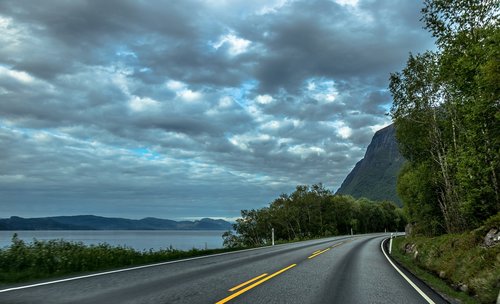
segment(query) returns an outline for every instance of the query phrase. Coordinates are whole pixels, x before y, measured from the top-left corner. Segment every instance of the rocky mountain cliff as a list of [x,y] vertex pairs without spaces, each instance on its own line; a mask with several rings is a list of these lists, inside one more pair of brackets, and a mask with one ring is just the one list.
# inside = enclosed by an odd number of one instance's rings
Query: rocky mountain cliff
[[347,194],[356,198],[365,197],[371,200],[387,200],[392,201],[399,205],[402,204],[396,193],[396,186],[397,176],[405,160],[399,152],[397,142],[395,136],[395,130],[393,125],[390,125],[376,132],[366,151],[364,158],[358,162],[342,183],[341,187],[338,189],[337,194]]

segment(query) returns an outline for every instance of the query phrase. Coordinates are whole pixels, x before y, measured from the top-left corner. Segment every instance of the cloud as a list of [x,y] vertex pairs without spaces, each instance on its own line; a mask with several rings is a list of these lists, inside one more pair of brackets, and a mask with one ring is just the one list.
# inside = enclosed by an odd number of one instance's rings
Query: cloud
[[217,42],[211,45],[216,49],[218,49],[227,44],[228,46],[227,50],[230,55],[232,56],[236,56],[245,52],[246,52],[251,43],[251,41],[238,37],[233,34],[228,34],[221,36]]
[[265,104],[269,104],[273,101],[273,97],[269,95],[265,94],[267,95],[259,95],[256,97],[256,101],[257,103],[265,105]]
[[7,0],[0,2],[0,194],[2,214],[28,216],[89,213],[130,217],[155,216],[170,218],[202,216],[236,217],[241,209],[262,207],[281,193],[292,191],[295,185],[322,182],[334,191],[364,152],[374,132],[391,122],[385,114],[391,102],[387,89],[388,75],[402,67],[409,51],[418,52],[430,47],[433,41],[418,22],[421,3],[399,0],[315,1],[224,1],[192,0],[167,3],[156,1],[141,2],[131,1],[58,1],[41,4]]

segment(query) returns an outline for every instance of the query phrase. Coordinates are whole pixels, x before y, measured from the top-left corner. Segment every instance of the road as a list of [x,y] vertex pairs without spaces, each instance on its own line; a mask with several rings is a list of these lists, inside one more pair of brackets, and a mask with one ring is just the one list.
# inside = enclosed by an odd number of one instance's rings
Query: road
[[414,278],[412,279],[429,299],[427,300],[390,264],[381,249],[381,243],[388,235],[368,235],[339,237],[281,245],[187,260],[159,265],[98,275],[37,286],[26,287],[18,286],[3,287],[0,291],[0,303],[190,303],[301,303],[443,303],[447,303]]

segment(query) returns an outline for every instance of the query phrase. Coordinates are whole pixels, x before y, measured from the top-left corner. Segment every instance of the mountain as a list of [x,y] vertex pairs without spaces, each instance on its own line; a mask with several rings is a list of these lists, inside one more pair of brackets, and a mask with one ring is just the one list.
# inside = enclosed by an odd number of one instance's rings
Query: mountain
[[393,201],[401,207],[402,204],[396,192],[396,186],[397,176],[401,168],[405,161],[399,151],[395,135],[395,129],[393,125],[389,125],[375,133],[366,151],[364,158],[359,161],[345,179],[336,194],[347,194],[357,198],[365,197],[369,199],[378,201],[385,200]]
[[62,216],[38,218],[25,218],[14,216],[7,219],[0,219],[0,230],[229,230],[233,228],[228,221],[205,218],[200,220],[190,221],[177,221],[155,218],[150,217],[138,220],[119,218],[110,218],[91,215],[79,215],[75,216]]

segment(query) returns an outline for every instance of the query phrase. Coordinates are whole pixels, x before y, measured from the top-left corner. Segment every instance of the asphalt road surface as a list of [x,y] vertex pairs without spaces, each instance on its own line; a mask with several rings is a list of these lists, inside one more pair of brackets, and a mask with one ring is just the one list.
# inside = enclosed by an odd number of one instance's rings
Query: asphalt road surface
[[151,303],[155,304],[168,303],[237,303],[343,303],[446,303],[442,298],[416,279],[410,276],[411,283],[400,273],[391,264],[381,249],[381,242],[387,238],[387,234],[338,237],[255,249],[150,266],[77,278],[64,279],[57,282],[44,282],[40,285],[30,286],[13,286],[3,287],[0,291],[0,303]]

